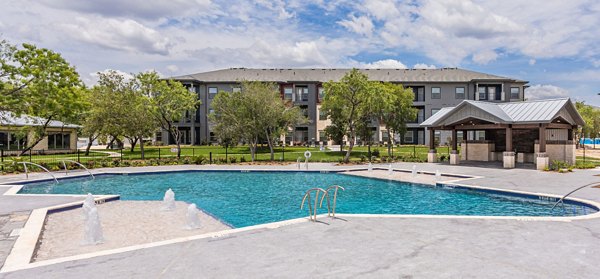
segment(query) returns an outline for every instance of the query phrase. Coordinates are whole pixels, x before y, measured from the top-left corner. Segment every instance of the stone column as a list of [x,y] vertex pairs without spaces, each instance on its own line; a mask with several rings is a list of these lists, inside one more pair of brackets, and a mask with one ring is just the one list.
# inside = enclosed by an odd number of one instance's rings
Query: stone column
[[450,156],[450,164],[453,165],[458,165],[460,160],[459,154],[457,148],[458,144],[457,143],[457,131],[458,130],[454,129],[452,131],[452,150]]
[[430,135],[429,140],[430,138],[430,142],[429,145],[430,149],[428,153],[428,162],[431,163],[436,163],[437,161],[437,156],[435,146],[435,130],[432,128],[430,128],[429,131]]
[[537,154],[536,155],[536,169],[539,170],[543,170],[549,167],[549,159],[546,153],[546,124],[540,124],[539,131],[539,149]]
[[503,167],[506,168],[514,168],[515,166],[515,152],[513,151],[512,132],[512,127],[510,124],[509,126],[506,130],[506,139],[505,150],[503,153]]

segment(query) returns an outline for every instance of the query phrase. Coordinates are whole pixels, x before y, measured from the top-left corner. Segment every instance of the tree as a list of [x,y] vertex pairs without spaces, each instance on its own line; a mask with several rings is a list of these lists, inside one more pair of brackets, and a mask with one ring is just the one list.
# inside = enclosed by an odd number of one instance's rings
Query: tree
[[387,144],[388,148],[388,156],[391,156],[391,148],[394,143],[395,134],[399,134],[402,138],[408,129],[406,127],[407,123],[413,120],[417,117],[418,110],[412,106],[414,96],[412,90],[403,88],[403,86],[389,83],[382,83],[379,90],[387,92],[384,94],[390,98],[386,102],[382,102],[382,107],[378,112],[380,118],[385,125],[388,132],[388,140]]
[[59,53],[43,48],[38,48],[31,44],[23,44],[21,49],[9,44],[5,41],[0,41],[0,109],[10,111],[16,115],[26,114],[39,117],[34,119],[32,125],[28,127],[31,137],[21,154],[25,153],[47,136],[47,128],[51,121],[55,120],[73,123],[85,108],[85,94],[84,87],[75,68],[68,63]]
[[297,107],[286,106],[279,96],[276,85],[272,83],[241,81],[241,92],[220,92],[213,100],[211,106],[214,111],[210,116],[211,121],[215,122],[215,131],[218,133],[226,133],[218,137],[245,140],[249,145],[252,161],[254,161],[258,143],[262,140],[266,140],[270,149],[271,160],[274,160],[274,143],[278,137],[282,135],[288,127],[306,122],[306,119]]
[[[581,138],[585,138],[586,136],[590,138],[596,138],[600,131],[600,110],[592,106],[585,104],[585,102],[576,102],[576,107],[586,124],[581,128]],[[595,139],[594,144],[595,146]]]
[[342,128],[345,135],[349,141],[348,149],[344,158],[344,162],[348,162],[356,140],[357,132],[357,126],[361,120],[367,119],[373,113],[371,107],[376,103],[375,99],[376,95],[373,89],[375,82],[369,81],[368,76],[355,69],[351,69],[339,82],[329,81],[324,84],[324,89],[326,93],[321,108],[334,123],[343,123],[337,128]]
[[140,73],[135,76],[140,92],[145,96],[149,97],[150,108],[150,112],[152,116],[162,129],[167,130],[170,136],[175,140],[177,148],[177,157],[180,158],[181,154],[181,140],[182,134],[179,130],[179,123],[187,111],[191,111],[196,110],[201,103],[197,95],[186,88],[179,82],[171,80],[164,80],[160,79],[157,73],[153,71],[152,72]]

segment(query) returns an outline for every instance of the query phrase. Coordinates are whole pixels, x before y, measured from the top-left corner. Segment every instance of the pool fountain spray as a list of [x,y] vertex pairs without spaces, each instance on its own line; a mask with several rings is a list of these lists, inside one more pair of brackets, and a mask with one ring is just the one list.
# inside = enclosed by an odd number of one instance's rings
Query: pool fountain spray
[[89,193],[82,207],[84,214],[85,219],[84,222],[84,234],[83,245],[95,245],[103,243],[103,233],[100,220],[98,213],[97,208],[92,195]]
[[163,200],[162,206],[161,210],[166,211],[171,211],[175,209],[175,195],[171,188],[169,188],[165,193]]
[[371,173],[372,173],[373,169],[372,164],[373,163],[369,162],[368,167],[368,172]]
[[389,176],[392,176],[394,171],[393,172],[392,164],[389,164],[388,173]]
[[413,165],[412,170],[412,177],[415,178],[416,178],[417,174],[416,165]]
[[187,222],[186,229],[191,230],[200,228],[200,220],[198,215],[199,211],[194,203],[193,203],[188,206],[186,216]]
[[436,182],[442,181],[441,180],[441,174],[439,170],[436,170],[435,177]]

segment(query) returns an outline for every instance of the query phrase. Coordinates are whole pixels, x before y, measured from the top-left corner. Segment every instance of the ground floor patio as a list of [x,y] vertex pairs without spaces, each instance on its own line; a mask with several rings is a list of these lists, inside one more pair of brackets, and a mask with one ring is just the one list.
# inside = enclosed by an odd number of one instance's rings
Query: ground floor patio
[[[0,278],[75,278],[79,277],[92,278],[255,278],[260,277],[307,278],[312,277],[431,278],[483,277],[504,278],[596,278],[600,271],[600,219],[561,221],[534,221],[527,218],[499,219],[452,217],[414,218],[399,217],[379,218],[339,215],[340,219],[322,218],[320,223],[302,222],[275,228],[266,228],[230,234],[219,237],[202,238],[118,253],[71,260],[8,273],[0,273]],[[598,170],[576,170],[572,173],[562,174],[525,169],[499,169],[489,165],[467,164],[458,166],[438,163],[415,164],[419,171],[451,173],[477,176],[460,182],[464,184],[538,193],[562,195],[579,186],[589,183],[600,181]],[[26,215],[33,209],[73,201],[57,197],[25,197],[1,195],[8,187],[0,187],[0,217],[18,214]],[[107,169],[106,171],[135,171],[190,169],[296,169],[296,164],[285,166],[183,166]],[[600,188],[586,188],[573,195],[579,198],[600,202]],[[329,164],[311,164],[308,169],[331,170],[346,168]],[[9,226],[15,227],[22,218],[13,220],[0,218],[1,233]],[[1,183],[24,179],[20,176],[0,176]],[[414,163],[395,163],[393,168],[410,170]],[[0,240],[3,250],[10,246],[10,236]],[[45,177],[40,172],[32,177]],[[365,168],[365,166],[351,166],[351,168]]]

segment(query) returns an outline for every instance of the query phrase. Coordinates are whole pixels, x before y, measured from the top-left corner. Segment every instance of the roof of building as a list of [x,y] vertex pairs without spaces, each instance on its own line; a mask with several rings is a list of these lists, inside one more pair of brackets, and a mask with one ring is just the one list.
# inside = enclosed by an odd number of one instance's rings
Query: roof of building
[[[19,116],[16,115],[11,112],[0,111],[0,125],[5,126],[20,126],[18,127],[27,126],[41,126],[45,123],[46,119],[44,118],[27,115],[23,114]],[[81,126],[73,124],[69,124],[59,121],[51,120],[47,126],[53,128],[78,128]]]
[[582,125],[586,124],[569,98],[562,98],[560,99],[554,99],[530,101],[502,103],[496,103],[480,101],[466,100],[454,107],[447,107],[442,109],[426,120],[420,125],[424,127],[433,127],[450,126],[468,118],[478,118],[500,124],[518,124],[541,123],[550,123],[556,119],[560,118],[572,125]]
[[[271,82],[317,82],[338,81],[351,69],[263,69],[238,68],[232,68],[180,76],[172,77],[172,79],[183,81],[212,82],[238,82],[243,80],[247,80]],[[368,75],[371,80],[412,83],[427,82],[441,82],[504,81],[519,82],[526,83],[526,81],[500,76],[488,74],[457,68],[442,68],[440,69],[358,69],[362,72]]]

